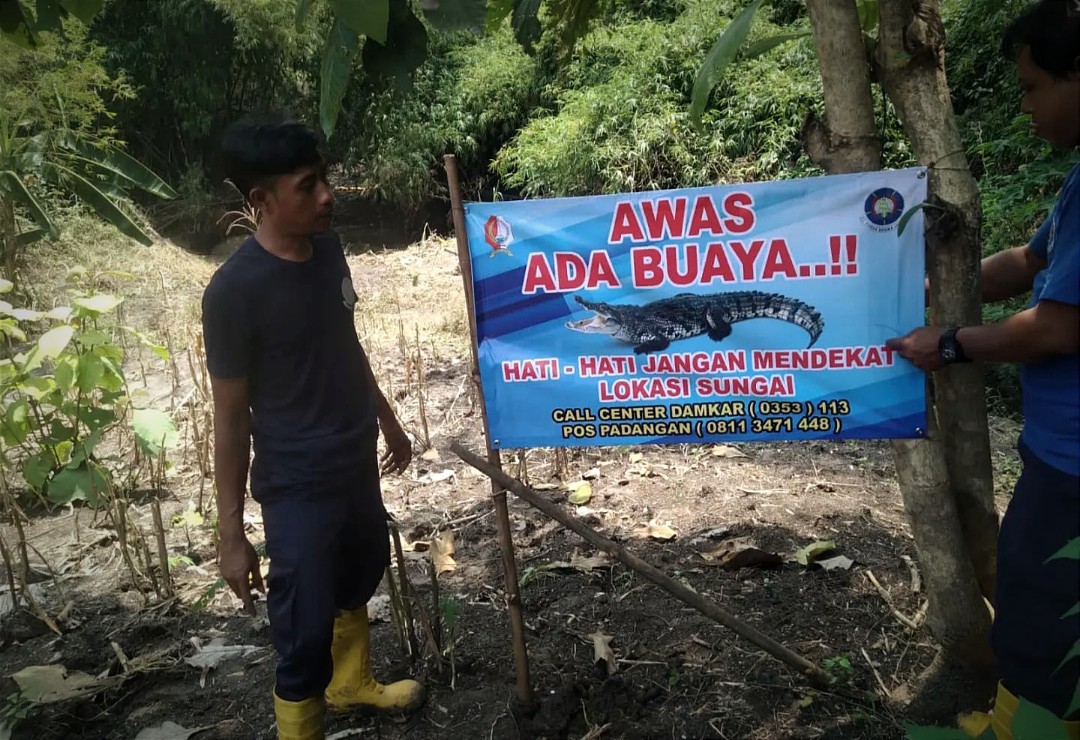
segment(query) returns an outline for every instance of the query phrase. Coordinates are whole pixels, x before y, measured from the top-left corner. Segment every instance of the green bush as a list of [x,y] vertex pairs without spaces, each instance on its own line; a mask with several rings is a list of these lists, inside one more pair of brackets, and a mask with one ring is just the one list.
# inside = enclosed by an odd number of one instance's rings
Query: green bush
[[[798,139],[805,112],[819,104],[820,82],[810,40],[796,41],[760,58],[743,62],[718,87],[700,130],[688,118],[690,93],[702,58],[729,21],[713,1],[687,0],[686,9],[671,22],[649,19],[629,21],[616,26],[598,26],[580,40],[571,63],[544,90],[545,110],[535,116],[498,155],[493,165],[505,184],[531,195],[562,196],[704,185],[719,182],[796,176],[810,169]],[[758,19],[753,38],[768,36],[779,30],[765,19]]]
[[365,196],[397,208],[414,209],[443,193],[442,156],[450,151],[458,157],[460,167],[469,175],[484,178],[489,160],[529,115],[533,94],[536,62],[522,51],[506,29],[479,40],[467,34],[433,36],[428,60],[417,70],[412,85],[404,90],[390,80],[356,78],[345,98],[339,129],[331,143],[346,142],[341,154],[352,184]]
[[137,96],[114,102],[118,129],[136,157],[171,177],[181,176],[192,166],[213,169],[220,133],[232,120],[249,111],[283,107],[308,117],[314,108],[315,84],[325,12],[317,12],[301,33],[294,30],[296,0],[110,0],[91,28],[91,38],[108,49],[105,60],[110,73],[123,75],[137,91]]
[[106,49],[89,38],[86,27],[73,19],[66,25],[64,37],[49,33],[41,34],[41,44],[33,50],[26,50],[9,43],[0,43],[0,109],[14,121],[25,122],[40,130],[64,129],[77,134],[93,133],[98,140],[114,137],[112,102],[132,100],[134,92],[123,74],[110,74],[105,67]]

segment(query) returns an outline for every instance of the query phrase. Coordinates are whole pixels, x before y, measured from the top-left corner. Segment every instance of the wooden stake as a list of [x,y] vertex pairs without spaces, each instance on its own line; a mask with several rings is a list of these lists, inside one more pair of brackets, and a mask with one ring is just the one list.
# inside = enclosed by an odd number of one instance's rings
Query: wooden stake
[[695,592],[563,511],[540,495],[463,448],[457,441],[449,446],[461,459],[548,516],[576,533],[595,546],[606,552],[701,613],[728,628],[804,675],[813,684],[821,688],[831,687],[830,675],[821,668]]
[[159,561],[162,572],[163,591],[166,597],[173,596],[173,591],[165,532],[163,525],[163,520],[159,500],[153,499],[151,507]]
[[[501,549],[517,681],[516,685],[517,699],[524,704],[533,705],[535,700],[531,684],[517,569],[511,532],[505,488],[499,485],[493,477],[491,484],[499,544]],[[479,376],[476,320],[470,255],[456,159],[451,153],[444,156],[461,274],[465,290],[471,343],[473,377],[480,405],[488,451],[488,464],[501,474],[502,470],[500,451],[492,446],[488,423],[487,411]]]
[[387,524],[393,541],[399,579],[398,590],[402,605],[407,639],[409,643],[409,654],[415,658],[420,657],[420,652],[415,631],[413,610],[414,598],[410,582],[407,574],[406,563],[399,533],[396,523],[388,514]]
[[0,535],[0,556],[3,560],[12,602],[12,612],[18,607],[18,601],[20,594],[16,587],[16,583],[14,573],[12,566],[12,557],[1,534]]
[[408,642],[403,624],[404,624],[404,607],[401,601],[392,571],[392,567],[388,564],[385,574],[391,601],[391,610],[393,622],[400,641],[403,652],[409,654],[411,658],[416,657],[411,655],[411,647]]

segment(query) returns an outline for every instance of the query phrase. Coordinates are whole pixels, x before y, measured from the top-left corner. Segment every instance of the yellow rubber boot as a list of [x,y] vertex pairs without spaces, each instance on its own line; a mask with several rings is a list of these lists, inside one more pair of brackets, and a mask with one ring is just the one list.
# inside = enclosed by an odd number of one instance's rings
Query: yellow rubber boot
[[381,710],[407,712],[417,709],[424,701],[424,688],[416,681],[408,679],[385,685],[376,682],[371,673],[369,627],[367,611],[366,606],[358,609],[341,613],[335,621],[332,647],[333,665],[333,675],[326,692],[326,701],[330,708],[338,711],[359,707],[366,707]]
[[[975,738],[980,737],[987,727],[992,728],[995,740],[1013,740],[1012,721],[1019,707],[1019,699],[999,681],[993,709],[989,713],[975,712],[961,717],[958,724],[967,736]],[[1075,721],[1061,722],[1070,740],[1080,740],[1080,722]]]
[[291,702],[282,699],[274,692],[274,705],[278,735],[279,740],[323,740],[325,736],[324,732],[323,723],[325,708],[324,702],[318,698],[307,699],[299,702]]

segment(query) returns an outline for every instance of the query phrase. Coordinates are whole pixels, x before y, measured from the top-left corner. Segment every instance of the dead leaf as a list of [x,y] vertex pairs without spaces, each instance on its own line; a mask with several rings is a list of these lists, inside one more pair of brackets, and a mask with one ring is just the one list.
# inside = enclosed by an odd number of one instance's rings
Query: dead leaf
[[632,465],[637,463],[643,460],[643,453],[634,452],[629,455],[629,463]]
[[581,481],[571,485],[573,489],[567,500],[572,504],[580,506],[590,502],[592,495],[592,488],[590,483],[586,481]]
[[712,448],[711,453],[713,457],[726,458],[746,458],[747,456],[735,447],[724,445],[717,445]]
[[676,534],[675,530],[665,524],[661,524],[653,520],[646,525],[647,536],[653,539],[658,539],[664,541],[675,539]]
[[440,471],[432,471],[420,477],[417,481],[423,485],[428,485],[443,482],[455,476],[455,470],[449,469]]
[[826,571],[837,570],[850,570],[854,563],[852,559],[842,555],[839,555],[834,557],[815,561],[813,565],[819,566]]
[[216,668],[221,662],[243,657],[249,654],[264,649],[253,645],[226,645],[224,638],[215,638],[208,644],[199,648],[195,654],[185,659],[187,664],[205,671]]
[[542,482],[529,485],[534,491],[545,491],[556,490],[561,486],[548,482]]
[[594,555],[584,556],[576,550],[570,556],[570,567],[580,570],[584,573],[587,573],[594,568],[605,568],[611,566],[611,560],[607,553],[599,552]]
[[370,622],[390,621],[391,613],[391,605],[390,596],[385,594],[374,595],[368,602],[367,607],[368,617]]
[[326,740],[345,740],[345,738],[361,737],[365,734],[366,730],[359,728],[352,728],[339,731],[333,734],[326,736]]
[[430,543],[430,556],[435,567],[437,575],[456,570],[457,565],[453,557],[455,550],[453,539],[453,532],[450,530],[443,532],[440,538],[433,538]]
[[79,697],[85,697],[120,684],[124,679],[123,675],[98,679],[79,671],[68,672],[62,664],[45,665],[30,666],[12,675],[23,696],[30,701],[42,704],[58,702]]
[[724,526],[720,526],[701,531],[695,534],[690,541],[691,546],[701,544],[710,540],[717,540],[721,539],[730,533],[730,529]]
[[749,537],[740,537],[723,541],[715,549],[699,554],[706,560],[717,564],[726,569],[734,570],[745,567],[756,567],[769,568],[778,567],[783,564],[782,558],[777,554],[762,550],[756,547],[753,540]]
[[823,554],[836,548],[834,541],[816,541],[795,552],[794,559],[802,565],[806,566],[817,559]]
[[589,572],[595,568],[608,567],[612,565],[610,557],[605,552],[599,552],[591,556],[585,556],[575,550],[570,559],[569,567],[584,572]]
[[598,467],[594,467],[582,474],[582,478],[586,480],[592,480],[596,479],[600,477],[600,471]]
[[[7,586],[3,586],[0,590],[0,617],[5,616],[14,609],[15,603],[10,594]],[[45,599],[46,593],[46,584],[36,583],[31,583],[29,586],[30,593],[39,603]]]
[[421,458],[427,461],[433,462],[437,462],[441,460],[441,456],[437,448],[432,447],[421,454]]
[[536,567],[537,571],[574,570],[586,573],[598,568],[611,567],[613,563],[609,556],[602,551],[589,556],[583,555],[575,549],[569,561],[556,561]]
[[610,645],[613,639],[613,637],[598,632],[588,635],[593,640],[594,654],[594,664],[602,661],[605,663],[608,675],[615,673],[617,669],[617,662],[613,651]]
[[403,539],[402,544],[402,552],[427,552],[430,546],[428,541],[420,540],[413,542]]
[[187,740],[192,736],[208,728],[207,726],[192,729],[188,729],[181,726],[170,721],[166,721],[161,726],[157,727],[144,728],[136,735],[135,740]]

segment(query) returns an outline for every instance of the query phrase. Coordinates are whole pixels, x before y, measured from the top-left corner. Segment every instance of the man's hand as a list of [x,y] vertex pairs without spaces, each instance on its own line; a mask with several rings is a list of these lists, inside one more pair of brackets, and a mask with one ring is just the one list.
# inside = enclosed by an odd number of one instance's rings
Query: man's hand
[[395,418],[379,419],[387,449],[380,458],[380,473],[384,475],[391,472],[400,474],[406,470],[411,461],[412,455],[412,445],[409,438]]
[[944,362],[939,353],[939,341],[944,332],[943,328],[931,327],[919,327],[904,336],[888,339],[885,344],[889,347],[924,371],[931,371],[936,370],[943,366]]
[[255,614],[254,600],[251,593],[252,589],[265,592],[257,555],[249,540],[243,534],[224,538],[219,543],[219,568],[222,576],[236,595],[243,601],[245,609],[251,615]]

